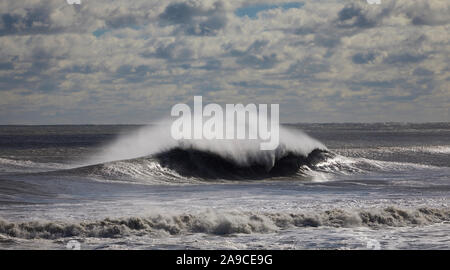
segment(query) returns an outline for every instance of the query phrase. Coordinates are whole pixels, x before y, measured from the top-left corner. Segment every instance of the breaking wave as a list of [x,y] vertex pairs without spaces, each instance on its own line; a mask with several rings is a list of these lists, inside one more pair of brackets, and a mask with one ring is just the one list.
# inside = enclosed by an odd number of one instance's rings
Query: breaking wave
[[160,233],[174,235],[190,233],[202,233],[216,235],[267,233],[294,227],[318,227],[322,226],[335,227],[368,227],[374,229],[388,227],[420,226],[450,222],[450,208],[439,209],[435,208],[401,209],[394,207],[389,207],[381,209],[334,209],[317,213],[271,213],[229,212],[221,213],[210,211],[193,214],[161,214],[145,217],[134,217],[115,219],[106,219],[98,221],[89,221],[77,223],[51,222],[44,223],[38,222],[25,222],[17,223],[0,220],[0,235],[11,237],[31,239],[39,238],[46,239],[54,239],[68,237],[88,237],[115,238],[133,234],[152,233]]
[[118,138],[116,141],[104,147],[104,150],[88,159],[85,163],[92,164],[99,164],[107,162],[122,160],[127,160],[150,156],[176,148],[187,149],[195,149],[204,152],[214,153],[224,158],[231,160],[240,165],[247,165],[255,162],[269,164],[266,166],[272,166],[277,157],[286,153],[292,153],[298,155],[306,156],[314,150],[317,149],[327,150],[326,146],[298,130],[281,126],[279,132],[279,145],[277,149],[268,151],[264,151],[260,150],[260,145],[263,141],[259,139],[254,140],[240,139],[210,139],[175,140],[170,135],[170,126],[165,122],[153,126],[145,127],[129,135]]
[[107,178],[129,178],[146,179],[155,182],[190,182],[190,178],[203,179],[221,179],[228,180],[251,179],[262,179],[274,177],[293,176],[300,174],[305,167],[312,168],[317,164],[333,156],[322,143],[297,130],[285,128],[280,128],[280,144],[275,150],[266,151],[260,150],[260,140],[182,140],[176,141],[169,136],[169,129],[167,125],[151,126],[119,139],[105,148],[103,152],[91,158],[87,163],[94,164],[67,171],[78,173],[82,172],[92,175]]

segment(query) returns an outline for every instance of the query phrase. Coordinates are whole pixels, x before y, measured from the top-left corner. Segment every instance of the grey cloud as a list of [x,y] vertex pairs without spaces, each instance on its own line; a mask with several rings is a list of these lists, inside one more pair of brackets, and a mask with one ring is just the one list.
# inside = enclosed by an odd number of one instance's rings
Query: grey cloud
[[121,6],[111,11],[105,15],[99,16],[98,15],[99,19],[103,20],[107,28],[117,29],[121,28],[132,27],[137,27],[151,22],[150,15],[151,7],[147,7],[145,1],[140,8],[128,8],[124,6]]
[[39,33],[43,34],[55,32],[62,30],[58,28],[53,26],[50,19],[51,10],[49,8],[39,7],[40,8],[27,9],[25,15],[10,13],[6,13],[1,15],[0,26],[0,36],[18,34],[26,34]]
[[239,64],[246,66],[252,67],[258,69],[268,69],[272,68],[279,62],[277,58],[277,54],[273,53],[269,55],[258,56],[256,55],[244,55],[240,57],[238,57],[237,62]]
[[[155,54],[153,54],[155,56],[159,58],[170,59],[174,59],[175,57],[175,44],[171,43],[173,44],[171,44],[167,46],[161,46],[157,48]],[[144,56],[152,56],[152,54],[148,54],[144,54]]]
[[272,53],[268,54],[263,52],[263,50],[270,42],[266,40],[255,40],[245,51],[227,48],[230,50],[229,55],[236,58],[236,63],[240,64],[240,65],[257,69],[269,69],[275,67],[279,62],[278,57],[276,53]]
[[159,58],[176,61],[181,61],[185,60],[190,59],[194,56],[194,51],[182,42],[171,42],[173,43],[157,45],[156,49],[152,52],[145,52],[141,53],[141,56],[147,58]]
[[47,80],[39,82],[36,88],[37,91],[44,92],[52,92],[57,91],[59,87],[58,88],[59,83],[57,81],[53,80]]
[[316,34],[314,37],[314,42],[315,44],[323,47],[332,48],[337,46],[340,44],[340,40],[341,38],[339,35],[330,33],[331,34]]
[[73,73],[86,74],[90,74],[98,72],[99,70],[98,68],[88,64],[84,64],[86,65],[74,65],[68,68],[62,69],[61,72],[64,73]]
[[301,27],[295,30],[294,31],[295,34],[300,35],[306,35],[315,33],[318,30],[312,27]]
[[208,19],[206,21],[195,24],[186,29],[186,33],[193,35],[208,36],[216,35],[218,31],[222,29],[226,26],[227,20],[228,19],[224,16],[220,15],[216,16],[212,16]]
[[122,65],[117,69],[116,73],[116,77],[119,78],[124,78],[127,82],[134,83],[146,81],[148,78],[149,80],[148,75],[154,72],[154,71],[150,66],[144,65],[133,66],[131,65]]
[[357,53],[352,56],[352,59],[353,63],[358,64],[366,64],[370,63],[374,61],[377,55],[377,54],[370,52],[366,53]]
[[210,59],[212,60],[208,60],[205,64],[198,68],[201,68],[199,69],[213,70],[217,70],[221,68],[222,66],[222,62],[220,60],[214,59]]
[[198,2],[184,2],[182,3],[176,3],[170,4],[165,8],[164,12],[159,15],[162,25],[178,25],[179,27],[177,30],[185,33],[189,35],[208,36],[217,34],[219,30],[225,28],[227,21],[226,12],[222,3],[223,2],[215,2],[212,8],[206,8],[198,4]]
[[368,18],[367,14],[364,12],[362,8],[355,5],[355,4],[351,4],[346,6],[341,10],[339,11],[338,16],[339,25],[342,27],[354,27],[367,28],[374,27],[377,23],[373,20]]
[[163,13],[159,15],[160,19],[168,23],[175,24],[186,24],[191,22],[195,16],[202,15],[204,12],[192,3],[186,3],[182,2],[184,3],[179,3],[169,4],[165,9]]
[[427,15],[423,14],[421,15],[412,17],[412,23],[415,25],[442,25],[449,24],[450,22],[450,18],[436,18],[431,14]]
[[115,28],[122,28],[131,26],[135,26],[139,24],[138,20],[135,16],[131,15],[123,15],[119,16],[107,18],[106,18],[105,22],[108,27]]
[[10,70],[14,69],[14,65],[10,62],[0,62],[0,70]]
[[[27,95],[38,92],[46,92],[57,91],[59,83],[61,79],[54,75],[52,76],[47,75],[43,74],[39,74],[35,71],[28,71],[22,74],[17,74],[14,76],[0,76],[0,91],[5,91],[17,88],[19,88],[18,92],[22,95]],[[33,75],[39,75],[39,81],[30,81],[28,77]]]
[[385,63],[390,64],[401,64],[414,63],[418,63],[426,59],[428,57],[427,56],[422,54],[404,53],[400,53],[396,54],[391,54],[387,56],[384,60]]
[[444,7],[437,5],[433,5],[432,1],[418,1],[416,5],[412,4],[413,5],[407,5],[404,12],[406,16],[410,19],[413,25],[428,25],[432,26],[437,25],[445,25],[450,23],[450,7]]
[[280,85],[272,84],[268,84],[257,81],[239,81],[237,82],[231,82],[230,85],[237,87],[246,88],[246,89],[250,88],[261,89],[267,89],[263,91],[272,90],[278,89],[276,90],[284,89],[284,87]]
[[369,87],[374,88],[380,88],[382,89],[393,88],[401,81],[397,80],[391,80],[387,81],[385,80],[381,80],[379,81],[363,81],[355,83],[354,84],[356,85]]
[[55,55],[52,51],[42,48],[38,47],[34,49],[33,48],[31,57],[32,63],[32,71],[39,73],[51,67],[52,60],[59,58],[61,59],[63,57]]
[[430,70],[425,68],[419,67],[414,70],[413,75],[418,76],[429,76],[434,74],[434,72]]
[[251,44],[247,49],[247,52],[257,53],[267,46],[269,43],[269,41],[267,40],[257,40]]
[[310,57],[305,58],[291,65],[287,71],[289,78],[294,79],[300,79],[304,81],[311,81],[315,80],[315,74],[329,71],[330,67],[328,63],[323,60]]
[[[368,88],[373,91],[371,92],[376,95],[380,101],[390,100],[388,101],[411,101],[416,99],[419,97],[431,94],[432,90],[436,87],[435,81],[431,78],[427,78],[421,79],[416,81],[405,78],[399,78],[390,80],[364,81],[366,80],[359,81],[347,82],[350,89],[355,90],[359,90],[363,87]],[[392,91],[393,89],[402,90],[394,95]]]

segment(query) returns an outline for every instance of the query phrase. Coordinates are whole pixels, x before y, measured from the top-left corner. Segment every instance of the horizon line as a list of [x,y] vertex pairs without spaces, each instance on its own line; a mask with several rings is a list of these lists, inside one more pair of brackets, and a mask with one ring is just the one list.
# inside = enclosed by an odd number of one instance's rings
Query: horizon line
[[[419,122],[397,121],[387,121],[365,122],[361,122],[346,121],[342,122],[289,122],[279,123],[282,125],[286,125],[309,124],[433,124],[446,123],[450,123],[450,121],[435,121]],[[68,124],[59,124],[61,123],[53,124],[0,124],[0,126],[137,126],[154,125],[158,125],[160,122],[153,122],[151,123],[100,123],[96,123],[74,124],[76,123]]]

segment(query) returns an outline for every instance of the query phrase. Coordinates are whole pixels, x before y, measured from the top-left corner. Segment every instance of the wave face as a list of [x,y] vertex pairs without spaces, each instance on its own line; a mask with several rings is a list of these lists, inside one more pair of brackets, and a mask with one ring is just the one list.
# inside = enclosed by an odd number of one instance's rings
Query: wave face
[[265,213],[237,212],[219,213],[210,211],[194,214],[161,214],[145,217],[134,217],[114,219],[106,219],[98,221],[90,221],[78,223],[50,222],[45,223],[35,222],[27,222],[17,223],[0,220],[0,235],[19,238],[34,239],[38,238],[47,239],[55,239],[67,237],[87,237],[116,238],[138,233],[164,233],[172,235],[191,233],[202,233],[216,235],[227,235],[241,233],[245,234],[256,233],[268,233],[295,227],[319,227],[323,226],[339,228],[350,227],[366,227],[373,228],[415,226],[428,225],[450,221],[450,209],[446,208],[439,209],[435,208],[401,209],[394,207],[389,207],[381,209],[334,209],[317,213]]
[[277,151],[272,158],[268,158],[263,151],[258,158],[243,164],[235,162],[233,159],[224,157],[218,154],[212,152],[202,151],[195,149],[185,149],[178,147],[162,153],[155,155],[161,166],[166,167],[184,176],[212,179],[261,179],[275,177],[290,176],[300,174],[302,166],[314,167],[315,164],[325,160],[332,155],[330,152],[322,150],[316,149],[305,156],[285,151]]

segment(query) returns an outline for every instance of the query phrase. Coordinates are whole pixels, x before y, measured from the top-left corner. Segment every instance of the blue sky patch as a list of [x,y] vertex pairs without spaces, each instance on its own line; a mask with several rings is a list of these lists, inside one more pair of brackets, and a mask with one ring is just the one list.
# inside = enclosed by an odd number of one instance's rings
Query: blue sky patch
[[111,30],[104,28],[100,28],[102,29],[98,29],[93,32],[93,35],[97,37],[99,37],[106,33],[107,32]]
[[[91,33],[98,38],[106,33],[119,28],[115,27],[117,28],[101,28],[97,29]],[[138,30],[142,29],[142,26],[134,25],[127,25],[126,27],[136,30]]]
[[236,9],[235,13],[238,17],[242,17],[247,16],[252,19],[256,18],[259,12],[277,8],[281,8],[284,10],[286,10],[294,8],[301,8],[304,4],[300,2],[288,2],[290,3],[274,4],[261,4],[251,5]]

